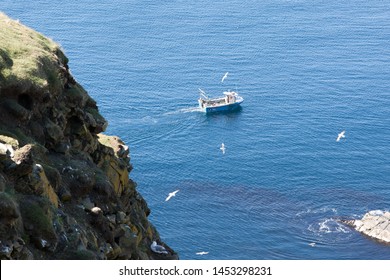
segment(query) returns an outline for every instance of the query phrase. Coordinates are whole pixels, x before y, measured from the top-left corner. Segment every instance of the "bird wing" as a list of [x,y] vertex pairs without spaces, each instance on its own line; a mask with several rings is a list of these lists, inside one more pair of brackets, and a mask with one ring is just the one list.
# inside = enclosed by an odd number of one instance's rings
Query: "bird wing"
[[155,251],[165,251],[166,250],[164,246],[160,245],[156,245],[153,247],[157,250]]
[[164,247],[160,245],[156,245],[155,248],[155,252],[162,254],[168,254],[168,252],[165,247]]
[[339,133],[337,138],[336,141],[338,141],[342,138],[345,138],[345,130],[343,131],[340,133]]
[[154,241],[151,245],[151,250],[156,253],[164,254],[168,254],[168,252],[164,246],[159,245]]
[[226,72],[221,81],[222,83],[225,79],[226,77],[227,79],[228,73],[229,72]]
[[169,193],[169,194],[165,201],[171,200],[170,199],[174,196],[175,196],[178,191],[179,193],[179,190],[176,190],[176,191]]

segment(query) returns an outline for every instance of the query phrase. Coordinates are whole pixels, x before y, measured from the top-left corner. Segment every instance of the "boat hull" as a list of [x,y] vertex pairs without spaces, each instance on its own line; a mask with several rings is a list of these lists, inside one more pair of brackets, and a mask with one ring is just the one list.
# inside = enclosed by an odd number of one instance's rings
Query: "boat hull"
[[227,91],[229,92],[224,92],[225,96],[226,97],[218,98],[201,98],[198,100],[199,106],[202,111],[206,113],[224,112],[228,112],[236,110],[239,108],[244,99],[235,92]]
[[223,112],[227,112],[234,111],[240,108],[240,103],[233,103],[235,104],[231,104],[220,106],[211,107],[201,108],[204,112],[209,113]]

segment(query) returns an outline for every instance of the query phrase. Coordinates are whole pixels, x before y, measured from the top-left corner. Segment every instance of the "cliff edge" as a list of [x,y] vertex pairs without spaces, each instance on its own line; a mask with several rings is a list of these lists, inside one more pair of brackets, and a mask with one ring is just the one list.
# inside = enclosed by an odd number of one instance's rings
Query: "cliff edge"
[[[177,259],[177,254],[160,240],[158,232],[148,220],[150,210],[141,195],[137,192],[135,182],[128,178],[132,167],[130,163],[129,149],[118,137],[103,135],[108,123],[100,114],[96,103],[74,78],[69,70],[67,58],[56,43],[40,34],[0,13],[0,259]],[[153,241],[166,247],[167,252],[163,254],[153,252],[150,247]]]

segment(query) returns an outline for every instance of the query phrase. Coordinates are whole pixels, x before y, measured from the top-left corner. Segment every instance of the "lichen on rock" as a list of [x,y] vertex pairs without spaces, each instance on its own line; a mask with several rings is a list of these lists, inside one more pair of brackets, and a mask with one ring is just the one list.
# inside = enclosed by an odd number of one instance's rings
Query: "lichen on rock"
[[[118,137],[103,135],[108,123],[100,114],[97,104],[71,74],[68,65],[68,58],[56,43],[40,34],[0,13],[0,259],[155,259],[155,254],[149,249],[153,240],[161,241],[157,231],[147,218],[151,211],[136,188],[136,184],[128,177],[132,167],[130,163],[129,148]],[[164,244],[168,252],[166,259],[179,258],[173,250]]]

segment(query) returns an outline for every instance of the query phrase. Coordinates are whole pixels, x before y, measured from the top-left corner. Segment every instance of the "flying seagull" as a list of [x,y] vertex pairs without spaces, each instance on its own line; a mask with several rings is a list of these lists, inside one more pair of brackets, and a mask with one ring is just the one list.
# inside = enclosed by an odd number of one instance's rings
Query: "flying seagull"
[[206,255],[210,252],[201,251],[203,252],[197,252],[196,255]]
[[165,200],[166,201],[170,200],[173,196],[175,196],[178,191],[179,193],[179,190],[176,190],[176,191],[169,193],[169,194]]
[[311,246],[313,247],[317,244],[313,242],[308,244]]
[[150,247],[153,252],[160,254],[168,254],[168,252],[164,246],[158,245],[156,241],[153,241]]
[[226,72],[224,76],[222,78],[221,82],[222,84],[227,77],[229,72]]
[[341,138],[345,138],[345,130],[341,132],[338,134],[338,136],[336,140],[337,142],[340,141]]
[[223,154],[225,154],[225,150],[226,150],[224,143],[222,143],[220,149],[221,150]]

